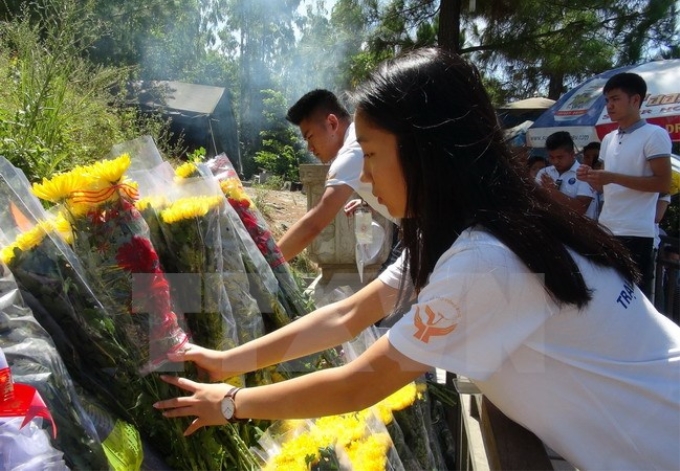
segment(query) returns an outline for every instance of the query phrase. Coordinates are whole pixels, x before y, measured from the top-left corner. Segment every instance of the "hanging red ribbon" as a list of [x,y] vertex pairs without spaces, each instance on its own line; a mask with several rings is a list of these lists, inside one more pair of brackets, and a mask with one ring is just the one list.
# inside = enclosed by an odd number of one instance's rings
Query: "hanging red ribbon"
[[37,390],[33,386],[17,383],[13,383],[9,367],[0,369],[0,417],[23,417],[22,428],[34,418],[39,417],[49,420],[51,422],[53,430],[53,437],[56,438],[57,432],[57,428],[53,418],[45,403]]

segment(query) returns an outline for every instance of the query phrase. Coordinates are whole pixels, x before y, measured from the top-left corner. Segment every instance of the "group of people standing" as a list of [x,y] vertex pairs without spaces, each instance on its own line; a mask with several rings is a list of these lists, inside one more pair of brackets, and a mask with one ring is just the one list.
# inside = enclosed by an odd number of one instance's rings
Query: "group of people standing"
[[[603,141],[604,170],[581,164],[574,177],[596,188],[603,186],[605,205],[599,218],[608,229],[552,198],[531,179],[506,144],[495,112],[477,69],[462,57],[438,48],[420,48],[380,64],[367,80],[353,91],[354,130],[362,155],[361,182],[370,186],[370,192],[398,223],[403,255],[374,280],[352,296],[320,308],[271,333],[227,351],[209,350],[193,344],[169,357],[173,361],[191,361],[210,374],[213,383],[200,383],[173,376],[162,377],[182,394],[153,405],[168,418],[192,417],[186,435],[203,427],[241,420],[307,418],[364,410],[435,367],[468,377],[504,414],[530,430],[579,470],[680,470],[680,327],[658,312],[638,287],[640,262],[631,257],[636,247],[646,247],[650,237],[646,212],[653,198],[632,198],[640,194],[665,192],[670,184],[667,137],[634,115],[646,91],[628,88],[628,77],[605,88],[611,117],[619,122],[622,132],[610,135]],[[220,380],[340,345],[396,310],[406,313],[381,337],[353,362],[271,385],[238,389]],[[322,154],[315,142],[319,128],[335,140],[348,135],[329,115],[320,114],[303,135],[318,156]],[[630,237],[632,250],[623,245]]]
[[640,108],[646,96],[647,87],[643,78],[633,73],[619,73],[608,80],[603,88],[607,111],[612,121],[618,123],[618,129],[604,136],[595,161],[596,146],[593,142],[583,149],[583,164],[576,160],[574,143],[568,132],[561,131],[548,136],[546,143],[550,165],[536,174],[536,182],[556,200],[565,204],[579,214],[594,219],[626,247],[642,275],[638,285],[646,296],[651,297],[654,272],[655,241],[658,236],[658,224],[668,203],[671,183],[671,165],[670,158],[672,147],[670,136],[664,128],[646,122],[640,115]]

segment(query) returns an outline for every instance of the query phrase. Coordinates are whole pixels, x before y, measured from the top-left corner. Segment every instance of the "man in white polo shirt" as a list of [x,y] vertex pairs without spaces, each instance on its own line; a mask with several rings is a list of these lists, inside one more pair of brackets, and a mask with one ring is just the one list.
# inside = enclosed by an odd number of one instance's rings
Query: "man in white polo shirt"
[[595,189],[602,188],[604,201],[598,221],[627,247],[643,275],[638,285],[647,296],[651,295],[653,268],[653,252],[656,206],[659,193],[669,193],[671,183],[671,142],[669,134],[664,128],[648,123],[640,117],[640,107],[646,97],[647,87],[643,78],[633,73],[621,73],[613,76],[608,80],[603,89],[607,104],[607,111],[612,121],[617,122],[619,129],[606,135],[602,142],[600,157],[603,161],[604,168],[598,171],[582,164],[578,171],[578,178],[590,183]]
[[596,219],[596,204],[593,204],[596,194],[589,184],[576,178],[576,172],[580,165],[575,156],[574,142],[570,134],[565,131],[560,131],[550,135],[546,140],[546,147],[551,165],[539,171],[536,176],[536,182],[546,190],[552,198],[568,206],[579,214]]
[[372,208],[390,220],[393,220],[386,207],[379,203],[372,193],[372,185],[359,181],[363,165],[363,152],[357,142],[350,114],[331,91],[320,89],[307,92],[288,110],[286,119],[293,124],[297,125],[311,152],[324,164],[331,164],[327,176],[324,193],[318,203],[312,208],[285,233],[278,243],[285,260],[290,260],[311,244],[321,231],[331,223],[337,214],[345,205],[355,191]]

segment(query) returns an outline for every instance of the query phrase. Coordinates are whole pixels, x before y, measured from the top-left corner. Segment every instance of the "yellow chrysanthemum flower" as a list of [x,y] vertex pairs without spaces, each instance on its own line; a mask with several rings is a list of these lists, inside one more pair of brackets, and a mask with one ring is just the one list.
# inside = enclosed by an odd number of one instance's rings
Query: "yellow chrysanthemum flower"
[[175,168],[175,175],[182,179],[189,178],[195,175],[197,171],[196,165],[192,162],[187,162]]
[[418,389],[415,382],[412,382],[381,401],[381,403],[387,406],[393,411],[397,411],[402,410],[414,403],[418,395]]
[[239,180],[235,178],[230,178],[224,180],[220,182],[220,187],[225,196],[234,199],[238,201],[246,200],[252,203],[252,201],[248,195],[245,191],[244,188]]
[[375,433],[366,437],[366,439],[354,443],[349,447],[345,449],[354,470],[361,471],[382,471],[386,469],[387,461],[387,453],[392,444],[389,434],[385,433]]
[[71,231],[71,225],[70,223],[62,212],[59,212],[54,218],[51,222],[53,227],[55,231],[62,233]]
[[17,236],[15,242],[16,246],[23,251],[29,250],[41,243],[47,234],[47,233],[52,231],[52,225],[47,221],[39,221],[33,228],[22,233]]
[[87,174],[87,175],[95,179],[114,184],[119,182],[131,164],[131,160],[129,154],[125,153],[114,159],[110,160],[104,160],[98,161],[84,168]]
[[67,203],[66,205],[68,213],[71,216],[66,219],[77,219],[85,215],[92,209],[93,205],[89,203]]
[[38,222],[34,227],[17,235],[13,243],[4,247],[0,251],[0,259],[2,259],[3,263],[8,264],[12,261],[15,255],[15,249],[26,251],[31,249],[40,244],[48,234],[54,231],[54,227],[51,221],[42,220]]
[[151,196],[139,199],[135,203],[136,208],[140,211],[143,211],[150,208],[150,209],[159,210],[169,205],[168,199],[164,196],[160,195]]
[[61,211],[51,220],[51,224],[54,232],[55,232],[68,244],[72,244],[73,240],[73,236],[72,225]]
[[383,424],[388,425],[393,421],[393,417],[392,410],[387,404],[379,403],[369,409],[368,408],[366,412],[375,414],[378,418]]
[[10,244],[0,249],[0,259],[5,265],[9,265],[14,258],[15,254],[15,249],[18,247],[14,244]]
[[669,194],[673,195],[679,192],[680,192],[680,172],[676,171],[673,171],[671,175],[671,189],[669,193]]
[[211,210],[219,206],[224,201],[222,196],[200,196],[196,197],[183,198],[174,202],[171,206],[166,209],[162,210],[160,214],[163,221],[168,224],[172,224],[182,220],[205,216]]
[[361,440],[364,436],[366,432],[366,422],[357,414],[344,414],[340,415],[323,417],[316,420],[313,432],[320,442],[335,443],[341,446],[345,446],[354,441]]
[[55,175],[51,179],[43,178],[42,183],[34,183],[32,187],[33,193],[39,198],[51,202],[58,203],[66,200],[75,192],[84,188],[88,185],[89,180],[80,169],[75,169],[70,172]]
[[229,378],[225,380],[225,382],[233,386],[238,387],[245,387],[245,382],[243,377],[241,376],[235,376]]
[[317,456],[318,461],[318,449],[326,445],[318,443],[311,434],[305,433],[297,436],[283,443],[280,451],[263,469],[268,471],[289,470],[294,470],[307,471],[308,469],[305,459],[308,456]]

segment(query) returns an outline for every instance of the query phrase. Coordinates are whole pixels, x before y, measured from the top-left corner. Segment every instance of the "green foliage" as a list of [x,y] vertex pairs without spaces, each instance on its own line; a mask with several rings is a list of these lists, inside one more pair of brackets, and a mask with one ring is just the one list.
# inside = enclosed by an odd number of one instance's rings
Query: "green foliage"
[[[455,2],[460,18],[462,53],[468,55],[481,69],[495,103],[539,94],[556,96],[590,76],[619,63],[630,63],[655,56],[678,57],[678,6],[673,0],[579,0],[557,3],[540,0],[476,2],[476,11],[469,11],[469,3],[445,0],[149,0],[141,4],[133,0],[33,0],[26,2],[2,0],[0,36],[0,151],[34,178],[83,160],[104,156],[111,144],[150,133],[168,158],[181,156],[180,144],[169,149],[166,123],[158,117],[142,118],[132,109],[117,108],[118,98],[109,95],[109,87],[134,78],[173,80],[227,87],[233,99],[239,130],[242,160],[246,178],[260,167],[293,180],[300,162],[310,158],[296,132],[284,121],[285,107],[313,88],[329,88],[340,95],[360,83],[378,63],[406,49],[437,44],[439,27],[454,28],[450,5]],[[268,90],[278,90],[276,98]]]
[[263,141],[264,145],[273,151],[261,151],[256,154],[254,160],[259,166],[269,171],[275,175],[280,175],[284,180],[299,181],[299,175],[298,168],[299,164],[298,155],[290,145],[283,144],[279,141],[274,139],[268,139]]
[[224,30],[219,34],[222,41],[221,52],[236,62],[238,69],[238,80],[233,84],[237,88],[239,133],[241,141],[244,172],[247,176],[257,170],[252,158],[261,150],[262,137],[261,132],[268,127],[263,123],[264,101],[267,97],[261,90],[281,88],[282,75],[287,69],[287,61],[296,45],[296,25],[300,16],[297,9],[301,0],[270,0],[266,1],[242,0],[227,0],[210,3],[210,14],[214,16],[211,22],[224,24]]
[[282,190],[284,183],[284,178],[278,175],[274,175],[267,178],[265,182],[260,184],[261,187],[268,190]]
[[[504,0],[476,2],[474,11],[470,10],[470,3],[453,0],[390,0],[378,3],[373,16],[367,15],[367,46],[360,53],[363,57],[354,56],[353,79],[359,79],[374,62],[370,58],[380,53],[390,56],[406,49],[440,43],[444,38],[435,37],[434,32],[460,30],[460,52],[470,57],[486,75],[498,78],[504,90],[496,94],[516,98],[525,98],[539,94],[557,98],[568,89],[588,77],[617,65],[632,64],[662,56],[668,57],[678,53],[679,36],[677,3],[673,0],[573,0],[569,2],[556,2],[545,0]],[[338,4],[371,5],[377,3],[367,0],[339,0]],[[365,69],[356,62],[369,64]]]
[[200,147],[187,155],[187,160],[191,162],[201,162],[205,160],[206,154],[206,150],[204,147]]
[[0,153],[25,173],[30,180],[35,180],[105,156],[113,144],[136,137],[138,129],[161,131],[161,124],[153,119],[141,120],[134,111],[112,108],[111,103],[116,99],[107,91],[126,76],[130,70],[92,66],[82,55],[87,46],[80,31],[92,28],[88,11],[72,0],[43,4],[38,22],[28,14],[16,21],[0,24],[0,64],[3,72],[0,76]]
[[256,153],[254,160],[257,165],[275,175],[281,176],[285,180],[299,181],[299,173],[298,168],[304,157],[304,153],[299,135],[285,119],[287,107],[282,93],[271,90],[266,90],[262,92],[266,97],[263,101],[265,108],[263,112],[265,129],[260,134],[262,138],[262,149]]
[[[525,98],[539,93],[555,99],[567,90],[591,76],[617,65],[630,64],[651,58],[671,44],[677,44],[677,30],[674,34],[668,26],[678,20],[673,14],[672,0],[576,0],[558,3],[541,0],[528,0],[514,1],[504,0],[495,2],[477,2],[475,12],[467,11],[465,5],[462,13],[469,41],[461,51],[473,55],[480,65],[504,80],[504,86],[514,97]],[[655,32],[654,36],[639,33],[640,27],[649,32]]]

